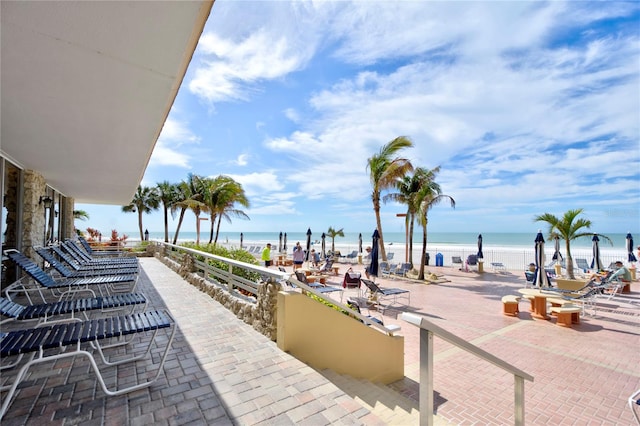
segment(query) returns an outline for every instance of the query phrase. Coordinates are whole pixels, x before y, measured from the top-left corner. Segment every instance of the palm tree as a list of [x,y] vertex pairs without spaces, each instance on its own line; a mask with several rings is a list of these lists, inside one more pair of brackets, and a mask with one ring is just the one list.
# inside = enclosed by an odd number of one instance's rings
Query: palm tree
[[165,182],[158,183],[156,187],[158,196],[163,208],[164,220],[164,231],[165,237],[164,241],[167,242],[169,241],[168,230],[168,217],[169,211],[174,203],[177,199],[179,190],[178,189],[178,185],[170,183],[167,181],[163,181]]
[[142,217],[143,213],[149,213],[154,210],[157,210],[160,202],[157,194],[155,188],[148,187],[139,185],[130,204],[121,208],[123,212],[138,212],[138,223],[140,235],[140,241],[144,241]]
[[327,232],[327,236],[331,238],[332,241],[331,250],[332,253],[335,253],[335,237],[337,236],[344,237],[343,227],[342,229],[336,230],[332,227],[329,227]]
[[189,188],[189,191],[191,195],[188,199],[183,201],[188,209],[192,210],[196,219],[196,230],[197,236],[196,241],[196,245],[199,245],[200,231],[200,213],[209,211],[209,207],[204,201],[206,197],[207,179],[197,175],[189,174],[186,184]]
[[566,211],[560,219],[554,215],[549,213],[545,213],[534,217],[534,222],[547,222],[549,225],[549,233],[550,237],[557,234],[561,238],[565,240],[566,248],[566,264],[567,274],[569,279],[575,279],[572,256],[570,250],[570,241],[583,237],[597,235],[612,244],[612,241],[606,236],[585,231],[591,227],[592,223],[590,220],[576,217],[583,213],[583,209],[574,209]]
[[73,210],[73,216],[74,220],[87,220],[90,218],[89,213],[83,210]]
[[189,185],[185,181],[181,181],[176,187],[177,191],[175,200],[171,206],[170,211],[173,218],[175,218],[176,212],[180,210],[178,222],[175,234],[172,243],[175,245],[178,239],[179,234],[186,210],[188,209],[188,205],[187,201],[191,196]]
[[414,201],[418,207],[416,214],[419,223],[423,229],[423,246],[422,246],[420,266],[418,280],[424,280],[424,260],[426,255],[427,239],[428,211],[433,207],[444,201],[449,201],[452,208],[455,208],[455,200],[449,195],[442,194],[440,185],[435,182],[435,176],[441,168],[437,167],[429,171],[426,171],[422,177],[420,188],[415,197]]
[[412,142],[408,137],[400,136],[391,141],[382,147],[378,154],[374,155],[368,159],[367,168],[370,173],[370,179],[372,186],[372,197],[373,207],[376,217],[377,228],[380,236],[380,249],[381,257],[383,261],[387,260],[381,223],[380,214],[380,208],[381,192],[394,186],[397,179],[407,174],[407,172],[412,171],[413,167],[409,160],[402,158],[394,157],[394,155],[404,148],[408,148],[413,146]]
[[[250,206],[248,199],[241,184],[227,176],[221,175],[208,181],[206,196],[206,203],[209,208],[211,223],[211,227],[209,243],[213,241],[216,245],[222,218],[231,223],[231,217],[237,217],[249,220],[249,216],[241,210],[235,208],[236,203],[246,208]],[[213,240],[214,225],[217,218],[217,222],[215,236],[215,240]]]
[[405,225],[408,230],[408,262],[413,266],[412,252],[413,254],[413,239],[415,216],[419,208],[419,202],[418,197],[420,189],[432,178],[432,173],[438,173],[439,167],[430,171],[421,167],[417,167],[412,175],[406,175],[396,180],[396,188],[398,192],[386,194],[383,198],[383,202],[392,201],[407,205],[407,212],[405,218]]

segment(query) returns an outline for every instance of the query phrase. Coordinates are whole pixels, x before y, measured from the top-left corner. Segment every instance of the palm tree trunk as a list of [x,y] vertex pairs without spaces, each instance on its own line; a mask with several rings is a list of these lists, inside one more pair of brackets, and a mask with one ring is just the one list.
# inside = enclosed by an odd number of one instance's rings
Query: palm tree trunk
[[383,235],[381,225],[379,200],[374,200],[374,208],[376,219],[377,228],[379,233],[379,246],[380,256],[383,261],[387,261],[386,251],[385,251]]
[[175,236],[174,235],[173,244],[175,245],[177,241],[178,237],[182,222],[183,222],[184,215],[186,211],[186,208],[182,208],[180,214],[178,223]]
[[575,279],[572,256],[570,250],[570,244],[568,238],[566,241],[566,246],[567,258],[566,267],[568,278],[573,280]]
[[413,268],[413,259],[412,255],[413,251],[413,243],[414,223],[415,219],[414,214],[410,214],[411,217],[409,227],[409,244],[408,248],[409,252],[408,261],[411,265]]
[[218,237],[219,235],[219,231],[221,223],[222,216],[221,214],[218,218],[218,222],[217,224],[215,238],[214,245],[217,244]]
[[166,244],[169,240],[168,235],[168,209],[166,205],[164,207],[164,230],[165,236],[164,240]]
[[[211,213],[210,218],[211,223],[210,228],[210,234],[208,243],[211,244],[213,240],[214,230],[215,219],[215,215]],[[217,241],[217,236],[216,239]]]
[[140,236],[140,241],[144,241],[143,230],[142,213],[141,209],[138,208],[138,221]]
[[427,227],[426,222],[423,228],[423,242],[421,254],[420,266],[419,271],[418,280],[424,280],[424,263],[423,259],[425,258],[427,243]]

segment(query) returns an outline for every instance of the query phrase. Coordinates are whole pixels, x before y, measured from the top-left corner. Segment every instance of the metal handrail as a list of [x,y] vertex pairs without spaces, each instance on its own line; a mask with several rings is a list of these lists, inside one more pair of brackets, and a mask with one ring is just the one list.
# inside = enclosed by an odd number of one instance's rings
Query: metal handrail
[[514,425],[519,426],[524,425],[524,379],[533,382],[534,377],[505,361],[466,341],[422,317],[411,313],[402,313],[403,320],[420,328],[420,390],[419,395],[420,425],[433,425],[434,400],[433,391],[433,338],[434,334],[446,341],[501,368],[514,375],[515,410]]

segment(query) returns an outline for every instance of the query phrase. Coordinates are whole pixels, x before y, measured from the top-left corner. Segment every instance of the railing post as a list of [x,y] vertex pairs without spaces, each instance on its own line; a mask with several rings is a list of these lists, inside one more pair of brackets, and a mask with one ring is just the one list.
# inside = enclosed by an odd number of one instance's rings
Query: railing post
[[515,399],[514,403],[515,411],[514,415],[515,417],[515,426],[524,426],[525,407],[524,404],[524,378],[514,374],[515,385],[514,383]]
[[419,396],[420,426],[433,426],[434,393],[433,376],[433,333],[426,329],[420,327],[420,387]]
[[227,283],[229,293],[233,294],[233,288],[234,284],[233,281],[233,276],[232,272],[233,266],[229,262],[228,266],[228,270]]

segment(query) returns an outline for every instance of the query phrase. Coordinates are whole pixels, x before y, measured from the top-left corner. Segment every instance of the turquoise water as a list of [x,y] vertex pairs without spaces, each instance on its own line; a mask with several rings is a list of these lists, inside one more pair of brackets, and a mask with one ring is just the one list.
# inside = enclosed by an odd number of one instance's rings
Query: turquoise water
[[[483,238],[483,247],[495,246],[504,247],[522,247],[529,248],[534,246],[535,233],[484,233]],[[450,245],[464,245],[477,244],[478,233],[428,232],[428,246],[443,244]],[[279,241],[279,232],[245,232],[242,241],[247,242],[263,243],[270,242],[277,245]],[[613,241],[613,246],[601,239],[600,246],[604,248],[611,247],[619,249],[626,249],[626,234],[604,234]],[[390,243],[404,245],[405,239],[405,232],[384,232],[385,245]],[[287,232],[287,246],[291,247],[299,240],[304,246],[307,238],[306,232]],[[345,237],[336,237],[335,244],[357,245],[359,233],[345,233]],[[235,232],[221,232],[217,242],[239,242],[241,233]],[[576,248],[587,247],[592,247],[591,236],[572,241],[571,246]],[[196,241],[196,232],[180,232],[179,241]],[[363,245],[371,245],[371,237],[372,231],[362,233]],[[422,235],[421,231],[414,234],[414,248],[422,243]],[[150,239],[164,239],[164,232],[150,232]],[[201,232],[200,241],[205,244],[209,239],[209,232]],[[320,241],[322,232],[312,232],[311,241]],[[640,236],[636,236],[635,241],[636,245],[640,245]],[[331,244],[331,238],[326,238],[327,245]],[[129,236],[137,235],[137,232],[130,232]],[[170,241],[174,234],[170,232]],[[547,243],[554,242],[547,239]],[[561,242],[563,249],[565,242]]]

